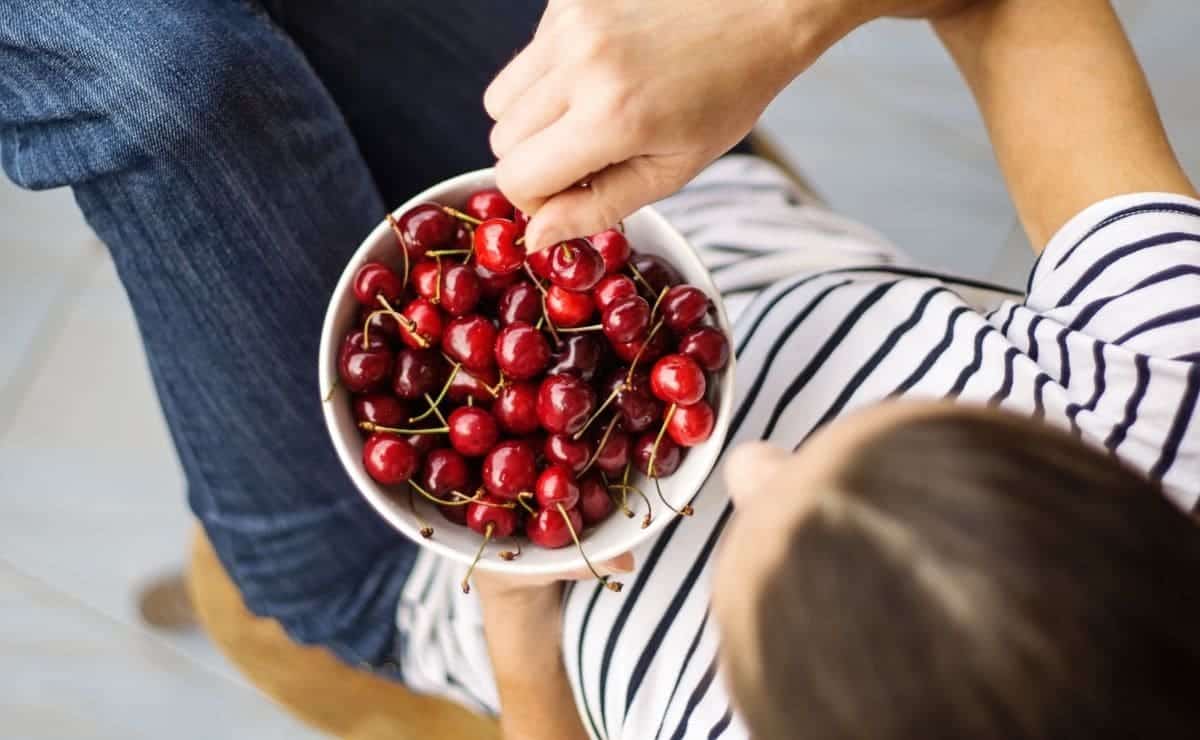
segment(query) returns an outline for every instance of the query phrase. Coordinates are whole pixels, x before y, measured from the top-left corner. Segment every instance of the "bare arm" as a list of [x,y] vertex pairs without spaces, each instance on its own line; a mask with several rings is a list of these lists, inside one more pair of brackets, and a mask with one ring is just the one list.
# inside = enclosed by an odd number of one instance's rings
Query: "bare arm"
[[1069,218],[1093,203],[1110,196],[1141,191],[1160,191],[1196,195],[1168,142],[1143,72],[1108,0],[981,0],[964,10],[934,22],[934,28],[956,62],[976,98],[1026,233],[1037,252]]

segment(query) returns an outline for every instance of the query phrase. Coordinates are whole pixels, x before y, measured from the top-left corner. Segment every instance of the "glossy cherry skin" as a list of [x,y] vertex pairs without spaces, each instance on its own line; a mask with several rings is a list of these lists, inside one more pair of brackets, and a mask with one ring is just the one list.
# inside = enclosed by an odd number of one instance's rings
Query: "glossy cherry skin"
[[537,412],[540,424],[547,431],[553,433],[573,434],[581,429],[596,408],[596,396],[590,384],[575,376],[566,374],[547,376],[540,385],[537,403]]
[[[635,372],[630,387],[620,391],[614,403],[621,416],[621,425],[625,431],[635,433],[644,431],[652,427],[657,420],[661,418],[662,405],[650,394],[648,380],[644,372]],[[620,368],[613,372],[601,390],[606,396],[626,382],[627,368]]]
[[451,243],[454,249],[469,250],[473,247],[473,229],[467,224],[462,222],[458,222],[455,229],[455,233]]
[[530,219],[530,217],[519,209],[514,207],[512,219],[517,226],[520,234],[523,235],[525,232]]
[[388,302],[396,302],[402,294],[404,286],[399,276],[390,268],[382,263],[374,262],[367,262],[362,265],[356,273],[352,284],[352,288],[356,298],[360,304],[374,308],[379,308],[383,306],[376,297],[381,294]]
[[[637,357],[640,365],[652,362],[667,352],[671,341],[669,332],[661,328],[647,339],[624,343],[618,342],[611,343],[614,352],[623,362],[632,362]],[[646,346],[639,357],[637,356],[644,343]]]
[[393,395],[386,393],[372,393],[355,397],[353,405],[355,420],[361,422],[369,422],[380,426],[397,427],[405,423],[409,417],[406,405]]
[[559,503],[566,509],[574,508],[578,502],[581,491],[574,477],[573,471],[566,466],[558,464],[551,464],[539,475],[534,488],[535,497],[540,507],[553,509]]
[[588,323],[594,312],[595,308],[593,300],[590,293],[572,291],[553,284],[547,289],[546,304],[546,313],[555,326],[568,328],[581,326]]
[[712,408],[706,401],[700,401],[690,406],[676,406],[667,425],[667,432],[674,441],[682,447],[692,447],[707,441],[713,432],[715,416]]
[[369,326],[369,332],[372,338],[376,336],[385,337],[390,340],[400,340],[400,326],[394,315],[365,306],[361,306],[355,326],[358,327]]
[[482,221],[495,218],[512,219],[514,212],[514,207],[502,193],[497,188],[489,188],[472,193],[465,204],[464,210],[467,214]]
[[490,523],[492,527],[492,536],[498,538],[511,536],[516,530],[519,522],[518,514],[514,508],[505,508],[506,501],[500,498],[485,495],[480,502],[474,502],[466,506],[466,525],[474,531],[480,534],[485,534]]
[[585,526],[593,526],[607,519],[615,507],[604,486],[596,476],[590,474],[579,482],[580,492],[578,508]]
[[602,258],[606,273],[613,274],[621,270],[628,262],[631,256],[631,247],[625,235],[617,229],[608,229],[591,237],[590,242]]
[[507,377],[519,380],[531,379],[541,374],[550,360],[550,347],[544,334],[528,323],[518,322],[505,327],[496,336],[494,347],[495,360],[498,367]]
[[432,434],[411,434],[405,438],[417,453],[420,456],[424,456],[437,449],[441,449],[441,436]]
[[366,392],[383,386],[392,371],[394,358],[391,350],[382,337],[371,336],[368,349],[362,349],[362,332],[355,331],[348,335],[339,353],[338,370],[340,381],[348,390],[354,393]]
[[635,469],[647,476],[662,478],[673,474],[678,468],[682,460],[682,449],[667,435],[663,435],[658,447],[654,462],[655,474],[651,476],[649,470],[650,458],[657,436],[657,431],[648,431],[639,436],[634,444],[632,457]]
[[513,273],[520,269],[525,259],[525,246],[514,243],[519,236],[517,226],[509,219],[495,218],[484,221],[476,227],[474,236],[475,258],[481,266],[495,274],[504,275]]
[[548,248],[527,254],[526,261],[535,275],[543,280],[549,280],[551,275],[551,250]]
[[[530,517],[526,525],[526,534],[531,543],[546,549],[557,549],[570,545],[574,540],[562,513],[556,508],[542,509],[537,514]],[[577,534],[582,530],[583,521],[582,516],[577,509],[567,509],[566,516],[570,518],[571,526]]]
[[497,335],[496,328],[489,320],[478,314],[453,319],[446,327],[443,335],[442,348],[448,356],[459,362],[470,371],[485,371],[493,367],[495,363],[494,347]]
[[603,312],[616,302],[625,298],[634,297],[638,295],[637,287],[633,280],[626,275],[612,274],[603,277],[593,290],[593,299],[598,309]]
[[501,428],[510,435],[521,436],[531,434],[540,428],[537,412],[538,383],[517,381],[506,384],[500,391],[491,410]]
[[631,257],[630,262],[648,283],[656,295],[661,291],[663,287],[679,284],[682,280],[676,269],[657,256],[637,253]]
[[499,379],[498,370],[494,367],[481,371],[471,371],[461,367],[451,380],[447,395],[451,400],[457,403],[465,403],[468,398],[473,398],[477,401],[489,402],[495,397],[489,388],[495,386]]
[[632,441],[629,434],[619,429],[615,429],[609,434],[607,439],[599,449],[594,464],[597,469],[609,475],[618,475],[622,473],[631,458],[631,447]]
[[384,485],[394,485],[408,480],[417,472],[419,457],[407,440],[393,434],[375,433],[366,439],[363,449],[363,462],[367,473],[375,480]]
[[415,325],[414,330],[410,331],[402,325],[400,332],[401,339],[405,344],[414,349],[423,349],[437,345],[441,341],[444,325],[443,315],[434,303],[424,298],[416,298],[408,304],[401,313]]
[[437,262],[430,260],[421,260],[412,265],[410,272],[410,279],[414,289],[418,296],[432,302],[439,296],[439,268]]
[[479,281],[481,292],[484,298],[491,299],[498,298],[510,286],[520,279],[520,274],[516,272],[502,275],[493,272],[483,267],[476,262],[473,269]]
[[501,296],[498,307],[498,317],[500,324],[504,326],[518,322],[534,324],[542,317],[541,298],[540,293],[532,283],[527,280],[521,280],[509,286]]
[[622,299],[612,304],[604,311],[601,322],[605,336],[612,342],[619,343],[633,342],[645,337],[650,327],[651,308],[649,303],[638,295]]
[[493,416],[487,411],[479,407],[463,406],[453,411],[448,418],[449,436],[450,445],[464,457],[478,457],[487,454],[496,444],[500,436],[498,424]]
[[455,506],[437,504],[436,507],[445,519],[455,524],[465,526],[467,523],[467,510],[470,504]]
[[475,309],[482,296],[482,290],[479,279],[471,267],[457,263],[443,266],[441,273],[439,299],[441,307],[452,316],[463,316]]
[[575,474],[582,472],[592,454],[592,445],[588,439],[574,439],[572,435],[562,434],[551,434],[546,437],[543,447],[543,452],[548,462],[563,466]]
[[550,279],[553,284],[566,289],[576,291],[590,291],[605,274],[604,262],[600,255],[585,239],[573,239],[550,247]]
[[[469,465],[463,455],[452,449],[443,448],[433,450],[426,455],[421,476],[422,485],[427,491],[444,498],[448,498],[447,494],[454,492],[462,493],[469,496],[471,492],[471,477]],[[464,508],[462,507],[446,507],[450,508]]]
[[452,240],[455,234],[456,226],[454,219],[442,210],[440,206],[430,203],[417,205],[401,216],[398,222],[404,248],[408,251],[409,259],[414,262],[423,258],[428,251],[442,247]]
[[505,440],[496,445],[484,458],[482,469],[483,484],[489,493],[505,500],[514,500],[521,492],[532,492],[537,479],[536,456],[532,447],[526,442],[518,440]]
[[689,406],[698,402],[705,396],[706,382],[704,373],[696,362],[686,355],[672,354],[659,359],[650,373],[651,388],[654,395],[661,400],[682,406]]
[[552,353],[549,365],[546,369],[546,375],[561,374],[572,374],[590,382],[600,370],[604,353],[600,339],[589,333],[567,335]]
[[404,349],[397,353],[392,384],[393,391],[398,397],[408,400],[422,399],[424,393],[436,393],[444,379],[444,364],[435,350],[420,350]]
[[723,332],[713,327],[703,326],[691,330],[680,339],[678,346],[678,352],[690,357],[704,370],[708,372],[717,372],[724,369],[728,363],[730,355],[730,348],[728,340]]
[[711,305],[707,295],[697,288],[690,285],[676,285],[668,290],[662,301],[661,310],[666,325],[677,333],[682,333],[690,329],[703,320]]

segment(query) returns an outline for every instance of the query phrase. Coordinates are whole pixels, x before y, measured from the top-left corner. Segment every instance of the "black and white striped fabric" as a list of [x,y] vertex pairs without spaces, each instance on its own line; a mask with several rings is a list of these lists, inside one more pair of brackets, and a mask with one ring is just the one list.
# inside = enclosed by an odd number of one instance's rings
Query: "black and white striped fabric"
[[[741,441],[763,439],[795,449],[819,426],[853,409],[895,396],[946,398],[995,405],[1060,424],[1159,480],[1178,505],[1192,509],[1200,495],[1200,202],[1179,196],[1144,194],[1114,198],[1085,210],[1055,236],[1034,268],[1024,300],[1015,292],[917,270],[881,236],[802,199],[784,175],[762,160],[739,156],[723,158],[660,208],[705,256],[736,320],[737,396],[727,450]],[[588,582],[573,586],[565,601],[564,655],[583,722],[594,738],[656,739],[747,738],[720,680],[716,662],[717,632],[709,608],[713,552],[732,511],[718,471],[713,473],[695,500],[696,517],[677,520],[637,553],[638,569],[619,596]],[[410,579],[398,611],[400,661],[405,681],[416,690],[447,696],[479,709],[496,711],[497,701],[476,603],[458,592],[459,567],[424,553]]]

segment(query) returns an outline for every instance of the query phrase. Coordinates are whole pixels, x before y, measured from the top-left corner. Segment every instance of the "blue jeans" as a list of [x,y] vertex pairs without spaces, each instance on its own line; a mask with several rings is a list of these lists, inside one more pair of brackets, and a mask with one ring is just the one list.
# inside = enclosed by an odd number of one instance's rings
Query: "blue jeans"
[[186,475],[190,504],[253,612],[277,619],[298,641],[325,645],[346,661],[394,670],[391,658],[396,602],[415,556],[415,547],[378,517],[352,487],[336,459],[322,422],[315,370],[319,331],[330,291],[354,247],[391,206],[434,181],[491,163],[481,95],[489,79],[531,36],[542,8],[537,0],[353,0],[280,0],[260,4],[244,0],[23,0],[0,3],[0,160],[16,184],[33,189],[70,186],[87,220],[110,250],[134,309],[158,394]]

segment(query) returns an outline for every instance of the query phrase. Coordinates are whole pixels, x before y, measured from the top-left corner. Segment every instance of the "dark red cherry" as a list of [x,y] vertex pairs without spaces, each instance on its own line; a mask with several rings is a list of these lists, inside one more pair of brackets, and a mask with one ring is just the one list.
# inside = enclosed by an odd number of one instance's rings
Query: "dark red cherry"
[[410,272],[410,276],[414,289],[418,296],[434,303],[439,296],[439,267],[437,262],[433,260],[421,260],[412,265]]
[[669,332],[661,328],[654,335],[647,340],[637,340],[625,343],[617,342],[611,343],[615,354],[624,362],[632,362],[645,343],[646,347],[638,359],[639,365],[652,362],[667,352],[670,344]]
[[556,508],[542,509],[537,514],[530,517],[526,525],[526,534],[531,543],[546,549],[558,549],[569,545],[574,541],[571,532],[572,527],[576,533],[582,530],[583,518],[577,509],[566,510],[566,516],[570,518],[570,528],[562,513]]
[[506,500],[513,500],[521,492],[532,492],[537,479],[536,456],[532,447],[526,442],[518,440],[508,440],[498,443],[484,458],[482,469],[483,484],[489,493]]
[[639,296],[632,296],[614,303],[603,313],[601,322],[604,333],[611,342],[620,343],[632,342],[646,337],[650,324],[651,308],[649,303]]
[[572,291],[553,284],[548,288],[546,299],[546,312],[551,321],[557,326],[568,328],[581,326],[587,323],[594,313],[594,304],[590,293]]
[[[473,245],[473,231],[469,224],[460,221],[456,224],[455,233],[451,243],[454,249],[463,250],[470,250]],[[450,507],[457,509],[461,509],[464,507]]]
[[492,411],[501,428],[509,434],[519,436],[531,434],[540,428],[537,412],[538,383],[518,381],[505,384],[500,390],[493,406]]
[[467,524],[467,510],[470,504],[454,506],[438,504],[435,506],[443,516],[445,518],[452,523],[464,526]]
[[728,362],[730,354],[729,343],[724,333],[713,327],[703,326],[692,330],[681,338],[678,345],[678,352],[692,358],[704,370],[708,372],[716,372],[725,368]]
[[[608,435],[607,439],[597,452],[594,466],[609,475],[618,475],[623,472],[631,457],[631,438],[627,433],[619,429],[614,429]],[[599,434],[603,434],[602,430]]]
[[666,261],[656,256],[648,254],[636,253],[630,258],[630,263],[642,276],[650,286],[655,294],[660,293],[663,287],[679,284],[682,280],[678,272]]
[[454,238],[456,226],[455,220],[434,203],[418,204],[401,216],[398,222],[403,244],[409,255],[409,259],[414,262],[423,258],[428,251],[444,246]]
[[401,323],[401,339],[405,344],[414,349],[423,349],[437,345],[441,341],[444,323],[443,316],[435,304],[424,298],[416,298],[407,305],[401,313],[414,325],[411,331]]
[[367,262],[362,265],[356,273],[352,284],[352,288],[356,298],[360,304],[374,308],[379,308],[383,305],[378,301],[377,296],[381,295],[389,302],[396,302],[402,294],[404,286],[399,276],[390,268],[382,263],[374,262]]
[[530,219],[528,215],[527,215],[518,208],[514,208],[512,219],[517,226],[520,234],[524,235],[525,232]]
[[400,326],[395,317],[389,313],[370,308],[366,306],[361,306],[356,323],[357,327],[369,326],[369,332],[372,338],[377,336],[384,337],[390,340],[398,340],[400,336]]
[[498,309],[498,317],[500,324],[504,326],[518,322],[534,324],[542,317],[541,299],[540,293],[532,283],[526,280],[521,280],[510,285],[504,292],[500,299]]
[[661,304],[661,311],[666,325],[677,333],[682,333],[690,329],[703,320],[710,307],[708,296],[692,285],[676,285],[668,290]]
[[448,356],[459,362],[470,371],[486,371],[495,365],[494,348],[497,335],[496,328],[490,320],[476,314],[453,319],[446,327],[443,336],[442,347]]
[[605,274],[605,266],[600,254],[584,239],[573,239],[550,247],[550,281],[558,286],[573,291],[590,291]]
[[690,447],[703,443],[711,436],[714,426],[714,413],[710,405],[704,401],[700,401],[690,406],[677,406],[673,412],[667,426],[668,435],[679,445],[683,447]]
[[[430,451],[425,458],[421,479],[423,488],[439,497],[448,498],[447,494],[454,492],[462,493],[469,496],[472,492],[470,469],[466,460],[460,453],[452,449],[443,448]],[[450,508],[464,508],[462,507],[446,507]]]
[[380,351],[390,349],[388,343],[382,336],[372,333],[364,346],[364,332],[355,328],[346,334],[339,349],[339,359],[351,351]]
[[494,345],[495,360],[500,370],[508,377],[518,380],[527,380],[541,374],[550,359],[550,347],[543,333],[528,323],[514,323],[502,329],[496,337]]
[[552,509],[560,504],[566,509],[574,508],[580,498],[580,489],[574,477],[573,471],[566,466],[558,464],[551,464],[539,476],[535,484],[534,493],[539,506],[545,509]]
[[402,399],[412,400],[422,399],[424,393],[436,393],[444,378],[444,364],[435,350],[420,350],[404,349],[397,353],[392,385],[393,392]]
[[498,298],[510,286],[520,279],[520,274],[516,272],[502,275],[494,273],[475,262],[474,271],[479,281],[481,292],[484,298],[491,299]]
[[[622,427],[628,432],[637,433],[649,429],[662,415],[662,406],[651,394],[648,387],[648,380],[643,372],[635,372],[630,387],[620,391],[614,403],[621,416]],[[625,384],[628,368],[618,368],[610,377],[602,388],[606,398],[613,390]]]
[[439,297],[442,308],[452,316],[462,316],[473,310],[479,302],[482,296],[482,291],[479,279],[472,268],[461,264],[456,263],[444,266],[441,275],[440,293]]
[[539,390],[537,405],[538,417],[542,427],[552,433],[574,434],[583,428],[596,406],[596,396],[591,386],[579,377],[566,374],[548,376],[543,380]]
[[489,412],[479,407],[464,406],[457,409],[448,416],[449,442],[454,449],[466,457],[476,457],[484,455],[495,445],[499,438],[499,429],[495,419]]
[[461,366],[451,381],[446,395],[455,403],[465,403],[468,398],[473,398],[477,401],[489,402],[493,399],[494,395],[490,389],[498,383],[499,377],[497,369],[493,367],[482,371],[471,371]]
[[355,419],[360,422],[369,422],[377,425],[389,427],[397,427],[405,423],[408,418],[408,411],[404,403],[391,394],[385,393],[373,393],[355,397],[353,406]]
[[704,373],[696,362],[686,355],[672,354],[664,357],[657,361],[650,374],[651,388],[654,395],[661,400],[682,406],[689,406],[703,399],[706,389],[706,381]]
[[605,311],[613,304],[622,299],[637,296],[638,292],[635,284],[632,279],[627,276],[618,274],[604,276],[592,291],[595,304],[600,311]]
[[549,280],[551,275],[551,250],[548,248],[527,254],[526,261],[535,275],[543,280]]
[[362,349],[361,332],[352,332],[345,342],[339,354],[338,371],[341,382],[350,392],[359,393],[372,390],[383,386],[392,371],[393,363],[393,354],[382,338],[371,337],[369,349]]
[[603,358],[602,341],[590,333],[567,335],[551,354],[550,363],[546,370],[546,375],[563,374],[571,374],[576,375],[589,382],[596,376]]
[[589,475],[580,481],[580,496],[578,508],[581,513],[584,526],[593,526],[607,519],[614,509],[614,505],[603,484],[596,475]]
[[476,227],[474,236],[475,258],[481,266],[493,273],[501,275],[511,274],[520,269],[525,258],[525,247],[515,243],[518,233],[516,225],[508,219],[495,218],[484,221]]
[[464,209],[467,214],[482,221],[495,218],[512,219],[514,212],[514,207],[502,193],[497,188],[488,188],[474,193],[468,198]]
[[590,242],[602,258],[606,273],[611,274],[615,273],[622,269],[629,261],[631,254],[630,244],[623,233],[615,229],[609,229],[591,237]]
[[363,463],[368,474],[379,483],[386,485],[398,484],[408,480],[416,473],[419,462],[418,454],[405,439],[391,434],[377,433],[371,435],[363,444]]
[[484,495],[480,501],[466,505],[466,525],[474,531],[480,534],[486,534],[489,524],[492,524],[492,537],[509,537],[516,531],[519,521],[515,508],[507,508],[505,499]]
[[653,476],[649,472],[650,459],[658,432],[650,431],[644,433],[637,438],[633,450],[633,461],[635,469],[647,476],[662,478],[669,476],[677,470],[682,460],[682,450],[668,435],[664,435],[659,443],[654,462],[655,472]]
[[592,444],[586,439],[575,439],[572,435],[562,434],[551,434],[546,437],[542,450],[549,463],[565,466],[574,474],[582,472],[592,454]]
[[437,449],[441,449],[441,438],[439,435],[423,433],[409,435],[405,438],[413,448],[419,456],[424,456]]

